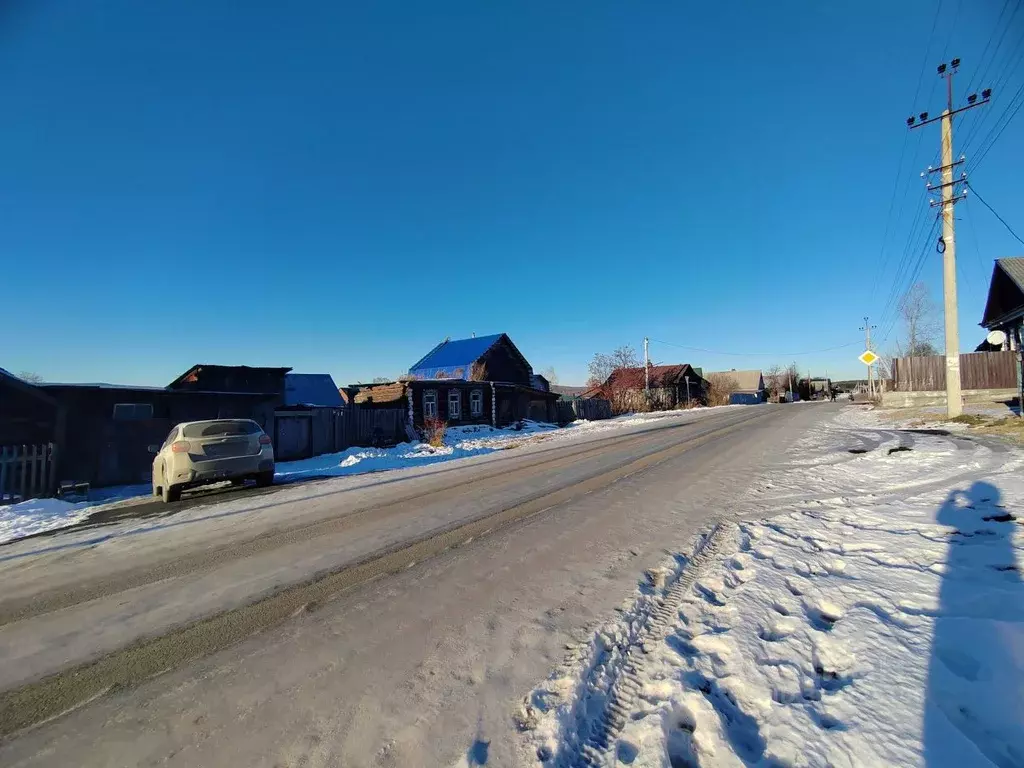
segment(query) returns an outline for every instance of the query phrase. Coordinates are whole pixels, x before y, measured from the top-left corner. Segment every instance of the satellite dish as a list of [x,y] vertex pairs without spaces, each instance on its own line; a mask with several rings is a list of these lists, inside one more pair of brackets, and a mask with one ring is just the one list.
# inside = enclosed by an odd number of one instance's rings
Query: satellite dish
[[986,339],[989,344],[993,346],[1002,346],[1006,339],[1006,335],[1004,331],[1000,330],[993,330],[987,335]]

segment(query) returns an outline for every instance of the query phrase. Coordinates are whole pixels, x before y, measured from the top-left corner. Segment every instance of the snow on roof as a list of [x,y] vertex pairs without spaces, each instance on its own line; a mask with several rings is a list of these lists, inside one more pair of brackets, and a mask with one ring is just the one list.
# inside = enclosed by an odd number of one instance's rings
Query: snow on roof
[[505,335],[503,334],[492,335],[444,341],[409,369],[410,375],[424,379],[469,379],[472,365]]
[[337,387],[331,375],[326,373],[316,374],[286,373],[285,378],[285,405],[305,405],[335,407],[341,407],[343,402]]

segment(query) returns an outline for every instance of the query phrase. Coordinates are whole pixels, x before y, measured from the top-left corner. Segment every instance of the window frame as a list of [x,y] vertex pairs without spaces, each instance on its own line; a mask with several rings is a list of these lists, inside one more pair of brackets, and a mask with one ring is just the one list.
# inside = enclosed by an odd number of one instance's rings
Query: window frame
[[424,419],[434,418],[438,418],[438,404],[437,399],[438,391],[435,389],[425,389],[422,394],[422,403]]
[[448,390],[447,398],[448,414],[449,419],[462,419],[462,393],[460,389],[454,388]]
[[472,417],[481,417],[483,414],[483,389],[473,389],[470,393],[470,413]]
[[[115,403],[112,408],[111,417],[112,421],[128,421],[151,420],[154,418],[154,409],[152,403],[141,403],[127,402],[125,403]],[[118,415],[119,408],[123,414],[127,411],[130,415]],[[139,409],[143,409],[144,415],[139,415]]]

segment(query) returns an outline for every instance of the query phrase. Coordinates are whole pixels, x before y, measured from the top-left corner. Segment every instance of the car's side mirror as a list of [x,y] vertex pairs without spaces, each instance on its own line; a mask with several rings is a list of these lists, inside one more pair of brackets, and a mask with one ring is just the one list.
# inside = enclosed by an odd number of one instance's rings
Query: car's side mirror
[[157,454],[159,451],[159,446],[154,444],[150,444],[152,445],[147,446],[147,451],[151,454]]

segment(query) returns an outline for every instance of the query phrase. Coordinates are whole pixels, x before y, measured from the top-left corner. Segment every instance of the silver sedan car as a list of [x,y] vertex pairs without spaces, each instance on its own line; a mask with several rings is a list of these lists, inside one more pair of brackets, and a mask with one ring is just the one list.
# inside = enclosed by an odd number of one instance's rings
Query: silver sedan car
[[227,481],[240,485],[247,479],[254,479],[259,486],[267,486],[273,483],[275,462],[271,439],[255,421],[244,419],[224,419],[181,423],[174,427],[161,446],[150,446],[155,455],[152,470],[153,495],[162,497],[165,503],[177,501],[184,490],[212,483]]

